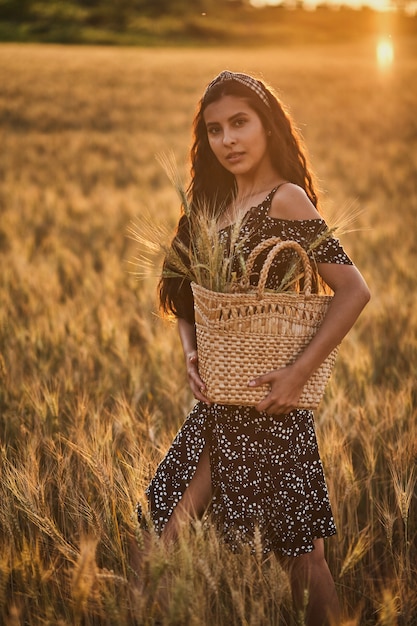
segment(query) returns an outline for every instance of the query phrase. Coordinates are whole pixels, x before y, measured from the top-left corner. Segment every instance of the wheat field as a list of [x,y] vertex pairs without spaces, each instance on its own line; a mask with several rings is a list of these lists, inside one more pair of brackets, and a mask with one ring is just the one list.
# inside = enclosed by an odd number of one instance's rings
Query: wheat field
[[224,626],[273,626],[294,624],[286,574],[275,561],[245,552],[231,555],[207,524],[194,524],[167,553],[152,536],[135,568],[129,558],[129,546],[145,541],[135,524],[134,508],[155,468],[192,404],[175,325],[158,317],[155,294],[159,262],[141,281],[134,275],[137,244],[128,237],[129,226],[145,223],[172,230],[179,213],[177,197],[154,155],[173,150],[186,180],[191,119],[205,84],[223,68],[259,74],[281,94],[303,134],[322,189],[322,209],[329,219],[350,211],[360,212],[342,242],[364,275],[372,291],[372,301],[341,346],[336,368],[316,417],[318,438],[339,534],[326,542],[326,550],[345,615],[345,626],[412,626],[417,624],[417,508],[416,490],[417,426],[417,313],[416,304],[417,129],[416,50],[407,42],[398,43],[394,65],[384,71],[375,62],[374,40],[360,44],[257,49],[151,49],[14,45],[0,45],[0,261],[0,406],[1,470],[0,623],[9,626],[131,625]]

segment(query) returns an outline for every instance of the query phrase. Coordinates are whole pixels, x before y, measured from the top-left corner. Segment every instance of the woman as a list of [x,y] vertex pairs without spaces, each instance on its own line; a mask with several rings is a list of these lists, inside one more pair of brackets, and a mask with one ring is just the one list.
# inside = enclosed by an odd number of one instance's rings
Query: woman
[[[317,209],[317,195],[299,140],[289,117],[275,96],[262,82],[244,74],[222,72],[208,86],[201,100],[194,124],[194,141],[191,151],[191,181],[188,191],[191,212],[203,204],[224,207],[220,212],[218,226],[226,242],[232,224],[244,216],[241,232],[242,248],[245,257],[262,240],[272,236],[297,240],[314,258],[320,277],[335,294],[323,324],[308,346],[292,365],[266,373],[248,383],[253,387],[269,384],[270,390],[255,407],[225,406],[211,403],[199,373],[192,295],[189,283],[181,279],[162,277],[160,285],[160,298],[163,311],[175,313],[186,362],[189,383],[197,402],[160,465],[147,490],[153,522],[157,532],[167,541],[175,539],[183,522],[203,514],[210,504],[213,518],[224,538],[234,550],[242,542],[252,543],[254,528],[260,528],[265,554],[271,552],[289,561],[294,601],[302,606],[307,588],[309,598],[307,614],[308,624],[336,623],[339,618],[338,602],[333,581],[324,557],[323,538],[336,533],[316,441],[312,412],[296,408],[303,386],[311,375],[351,328],[369,298],[369,291],[363,279],[335,238],[324,236],[312,254],[311,245],[327,228]],[[275,262],[267,287],[273,288],[280,284],[292,255],[285,255]],[[174,242],[189,243],[188,218],[182,215]]]

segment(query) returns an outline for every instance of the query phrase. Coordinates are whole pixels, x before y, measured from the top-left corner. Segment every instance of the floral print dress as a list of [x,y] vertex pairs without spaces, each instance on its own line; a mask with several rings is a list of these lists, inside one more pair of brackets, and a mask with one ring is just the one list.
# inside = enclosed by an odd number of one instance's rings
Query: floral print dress
[[[296,556],[313,550],[313,540],[333,535],[336,531],[317,443],[312,411],[297,409],[285,415],[272,415],[257,412],[253,407],[213,404],[209,406],[198,401],[183,424],[158,468],[146,491],[152,520],[157,533],[161,533],[193,476],[203,449],[208,445],[212,483],[214,493],[211,505],[211,517],[226,542],[236,551],[242,543],[253,544],[255,529],[260,531],[264,553],[274,552],[289,556]],[[245,258],[255,246],[266,238],[279,236],[282,240],[295,240],[304,247],[316,263],[352,264],[337,239],[326,234],[327,226],[321,218],[301,221],[276,219],[269,216],[269,211],[276,186],[260,205],[251,209],[241,231]],[[273,289],[279,285],[293,257],[293,251],[285,251],[280,258],[275,260],[266,287]],[[324,232],[319,244],[311,250],[311,246]],[[258,272],[264,260],[261,256],[258,262]],[[227,237],[227,227],[222,234]],[[256,284],[256,274],[251,280]]]

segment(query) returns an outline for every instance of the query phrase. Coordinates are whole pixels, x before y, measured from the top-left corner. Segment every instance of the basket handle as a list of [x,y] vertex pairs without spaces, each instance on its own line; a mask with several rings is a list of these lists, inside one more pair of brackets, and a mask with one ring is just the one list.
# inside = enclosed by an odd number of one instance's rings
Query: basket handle
[[266,249],[273,246],[272,250],[268,254],[265,260],[259,276],[257,291],[258,298],[262,298],[270,268],[275,257],[284,249],[292,249],[296,251],[302,263],[304,272],[304,287],[303,291],[306,296],[311,296],[312,280],[312,268],[307,254],[300,244],[295,241],[289,240],[283,241],[278,237],[271,237],[257,245],[252,251],[249,256],[246,263],[246,274],[241,283],[242,289],[247,289],[249,285],[249,277],[252,271],[254,263],[259,254]]

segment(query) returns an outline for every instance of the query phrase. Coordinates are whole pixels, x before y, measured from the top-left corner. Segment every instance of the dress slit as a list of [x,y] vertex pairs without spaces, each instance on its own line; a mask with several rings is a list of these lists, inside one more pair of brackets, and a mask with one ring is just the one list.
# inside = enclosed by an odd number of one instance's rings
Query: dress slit
[[198,463],[205,446],[209,444],[206,434],[206,427],[203,414],[196,415],[194,409],[177,434],[167,454],[158,466],[155,475],[146,490],[155,531],[160,534],[171,516],[176,506],[180,502],[196,471]]

